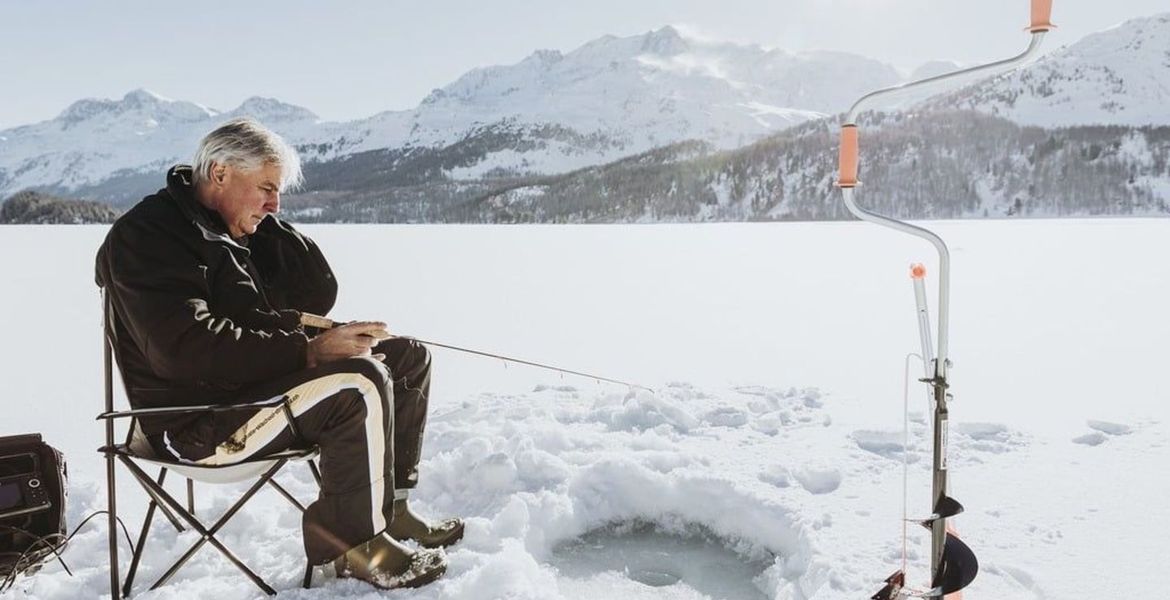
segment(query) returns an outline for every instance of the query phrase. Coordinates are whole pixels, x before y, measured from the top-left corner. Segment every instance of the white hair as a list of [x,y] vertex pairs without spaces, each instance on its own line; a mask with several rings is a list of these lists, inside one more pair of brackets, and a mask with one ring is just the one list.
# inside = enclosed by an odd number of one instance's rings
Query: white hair
[[299,187],[304,182],[300,159],[296,152],[282,137],[251,118],[243,117],[225,122],[209,133],[201,140],[193,161],[194,184],[199,184],[211,180],[213,164],[228,165],[247,171],[253,171],[267,164],[275,164],[281,168],[280,190],[285,191]]

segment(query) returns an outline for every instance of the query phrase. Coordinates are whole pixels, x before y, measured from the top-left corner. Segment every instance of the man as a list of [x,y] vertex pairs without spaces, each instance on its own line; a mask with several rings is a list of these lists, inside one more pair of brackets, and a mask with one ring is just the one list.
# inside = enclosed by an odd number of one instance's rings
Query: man
[[[455,518],[431,525],[410,511],[406,495],[416,484],[430,383],[430,353],[414,341],[388,338],[384,322],[356,322],[318,333],[300,326],[300,311],[327,314],[334,302],[338,288],[327,262],[313,241],[277,218],[281,192],[301,183],[300,158],[279,136],[250,119],[234,119],[215,129],[201,141],[192,167],[176,166],[167,175],[167,187],[141,201],[113,225],[97,256],[97,281],[111,299],[118,364],[133,408],[248,403],[287,395],[301,439],[297,439],[276,408],[141,419],[141,426],[153,448],[199,464],[227,464],[308,442],[321,447],[322,491],[303,517],[304,549],[311,565],[334,561],[339,576],[358,577],[384,589],[423,585],[446,571],[445,547],[463,537],[463,523]],[[404,541],[412,539],[422,547],[413,551]]]

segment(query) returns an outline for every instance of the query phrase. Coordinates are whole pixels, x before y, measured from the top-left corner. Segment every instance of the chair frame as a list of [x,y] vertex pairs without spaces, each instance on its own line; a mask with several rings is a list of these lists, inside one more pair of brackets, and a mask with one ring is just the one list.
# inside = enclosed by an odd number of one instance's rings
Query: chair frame
[[[105,445],[98,449],[106,461],[107,507],[111,598],[129,598],[156,508],[180,532],[185,531],[184,522],[202,536],[149,588],[153,590],[165,584],[206,542],[214,547],[267,595],[275,595],[276,591],[216,538],[216,534],[264,485],[270,485],[302,513],[306,507],[275,480],[275,476],[290,461],[306,461],[318,486],[322,477],[315,461],[318,447],[296,443],[293,448],[224,465],[197,465],[164,457],[136,455],[130,448],[139,417],[216,413],[279,407],[295,439],[302,440],[287,396],[245,404],[192,406],[172,408],[155,408],[115,411],[113,378],[114,358],[113,308],[107,295],[103,299],[105,328],[104,345],[105,411],[96,417],[105,425]],[[120,461],[151,499],[136,544],[131,547],[132,556],[125,582],[120,581],[118,561],[116,465]],[[256,477],[255,482],[209,528],[194,515],[194,482],[225,483],[243,481]],[[187,478],[187,505],[183,504],[163,488],[168,471],[174,471]],[[115,421],[119,419],[130,419],[130,426],[123,444],[114,444]],[[152,478],[136,461],[147,462],[159,466],[158,478]],[[311,585],[313,565],[307,563],[302,584],[306,589]]]

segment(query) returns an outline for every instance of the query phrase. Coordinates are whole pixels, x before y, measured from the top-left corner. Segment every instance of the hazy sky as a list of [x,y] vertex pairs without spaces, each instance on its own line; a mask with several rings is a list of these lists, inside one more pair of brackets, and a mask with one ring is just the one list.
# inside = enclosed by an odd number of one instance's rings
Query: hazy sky
[[[313,2],[292,0],[172,2],[123,1],[109,2],[0,0],[0,129],[52,118],[75,100],[86,97],[119,98],[133,88],[144,87],[168,97],[198,102],[219,109],[232,109],[250,95],[269,96],[306,107],[331,121],[364,117],[383,110],[412,108],[428,93],[476,66],[514,63],[541,47],[568,51],[603,34],[634,35],[671,24],[696,35],[792,50],[825,49],[852,52],[911,68],[931,58],[974,62],[1006,57],[1027,45],[1028,0],[588,0],[369,1]],[[1060,27],[1047,39],[1051,49],[1132,18],[1170,10],[1167,0],[1054,0],[1053,21]]]

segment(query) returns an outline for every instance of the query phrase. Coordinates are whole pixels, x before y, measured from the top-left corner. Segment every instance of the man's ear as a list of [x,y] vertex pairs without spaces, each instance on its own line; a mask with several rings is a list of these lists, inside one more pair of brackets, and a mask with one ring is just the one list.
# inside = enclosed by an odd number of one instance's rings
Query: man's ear
[[223,185],[227,176],[227,172],[226,165],[223,165],[213,162],[211,170],[212,182],[218,185]]

